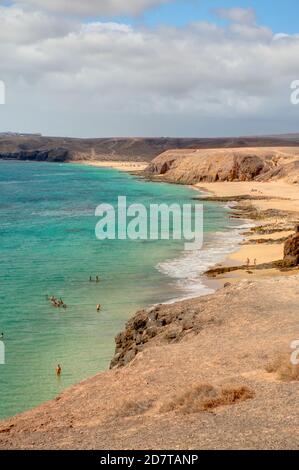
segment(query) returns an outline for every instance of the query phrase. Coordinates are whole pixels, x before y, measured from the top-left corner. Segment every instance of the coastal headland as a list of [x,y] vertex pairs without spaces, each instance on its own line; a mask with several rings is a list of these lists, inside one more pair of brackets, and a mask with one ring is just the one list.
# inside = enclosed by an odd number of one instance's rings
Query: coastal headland
[[[206,273],[206,282],[212,282],[219,287],[214,294],[169,304],[155,305],[134,315],[116,338],[116,350],[111,362],[111,369],[66,390],[55,399],[32,410],[0,423],[0,449],[275,449],[299,449],[298,418],[299,368],[291,362],[292,344],[299,339],[298,315],[299,275],[298,259],[299,191],[299,148],[292,139],[292,145],[269,146],[267,142],[262,149],[253,145],[246,148],[234,145],[229,149],[192,149],[168,150],[155,158],[145,170],[140,168],[140,175],[154,180],[193,185],[200,191],[198,198],[231,205],[231,217],[248,220],[251,226],[244,231],[242,245],[229,258]],[[138,162],[149,161],[143,154]],[[126,171],[135,171],[133,166]]]

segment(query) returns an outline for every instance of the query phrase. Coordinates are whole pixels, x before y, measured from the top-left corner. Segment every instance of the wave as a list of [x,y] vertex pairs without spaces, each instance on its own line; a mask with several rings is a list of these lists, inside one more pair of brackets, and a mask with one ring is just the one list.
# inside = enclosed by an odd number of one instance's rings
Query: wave
[[220,232],[215,232],[207,236],[202,249],[190,252],[185,252],[178,258],[159,263],[156,267],[160,272],[175,280],[178,289],[182,294],[179,298],[171,300],[169,303],[202,295],[207,295],[214,292],[214,289],[208,287],[204,282],[202,276],[206,271],[222,261],[230,254],[235,251],[244,238],[241,234],[242,230],[251,228],[254,224],[242,224],[232,229]]

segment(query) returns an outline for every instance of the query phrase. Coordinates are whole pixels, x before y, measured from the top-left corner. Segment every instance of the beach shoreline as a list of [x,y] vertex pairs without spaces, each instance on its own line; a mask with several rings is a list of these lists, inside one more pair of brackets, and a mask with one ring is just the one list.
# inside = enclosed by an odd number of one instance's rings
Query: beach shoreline
[[[82,160],[74,162],[77,164],[94,167],[95,168],[108,168],[132,174],[138,178],[148,166],[148,162],[117,161],[108,160],[106,161],[96,161]],[[187,290],[177,297],[173,298],[162,303],[168,304],[172,304],[176,302],[211,294],[211,292],[214,292],[224,284],[219,280],[215,280],[209,279],[203,271],[199,276],[198,281],[198,290],[193,293],[189,294]],[[200,188],[194,185],[189,185],[192,190],[199,191]],[[236,242],[235,249],[231,250],[231,254],[238,250],[238,242]],[[227,227],[227,231],[228,233],[235,229],[238,230],[238,227],[234,228]],[[207,268],[213,268],[216,263],[211,262]],[[228,260],[229,255],[223,257],[223,262]],[[168,184],[174,184],[167,181],[161,180],[161,182]],[[166,273],[164,274],[174,281],[174,279]],[[204,290],[201,291],[200,283]],[[159,181],[154,181],[158,183]]]
[[[241,245],[220,263],[216,265],[214,269],[242,265],[243,269],[219,274],[214,277],[221,285],[229,281],[235,283],[243,279],[262,279],[283,274],[279,269],[255,269],[256,265],[274,262],[283,258],[284,240],[294,234],[295,225],[299,222],[299,196],[297,188],[292,184],[281,182],[270,182],[266,183],[258,182],[219,182],[215,183],[202,183],[192,186],[196,189],[203,192],[203,197],[225,202],[235,202],[236,206],[232,208],[232,217],[236,209],[238,216],[248,220],[253,227],[242,234],[243,240]],[[261,215],[257,218],[251,218],[247,211],[249,207]],[[266,226],[271,233],[256,233],[257,228]],[[250,261],[248,271],[244,269],[248,259]]]
[[[125,328],[116,338],[116,353],[111,363],[111,370],[103,372],[62,392],[56,399],[0,423],[0,448],[63,449],[81,448],[113,449],[169,448],[224,449],[299,448],[299,437],[292,423],[296,423],[298,414],[291,402],[298,394],[298,383],[290,381],[282,382],[279,369],[268,365],[282,355],[288,354],[289,346],[296,336],[297,314],[296,288],[299,276],[299,268],[283,271],[276,267],[258,268],[283,257],[284,238],[292,234],[299,217],[298,205],[299,197],[297,187],[282,183],[283,197],[277,197],[277,183],[213,183],[196,185],[195,189],[202,191],[199,199],[222,203],[235,202],[230,216],[240,220],[249,220],[252,227],[242,234],[243,242],[233,253],[215,266],[213,275],[203,274],[202,281],[213,287],[214,293],[165,304],[155,305],[132,316]],[[211,413],[180,413],[181,390],[186,390],[191,398],[197,384],[206,384],[210,387],[233,387],[238,391],[245,387],[249,398],[241,404],[221,405]],[[269,397],[277,410],[269,421]],[[167,411],[170,397],[174,397],[171,411]],[[252,263],[244,267],[248,257]],[[157,434],[158,429],[166,432]]]
[[117,161],[109,160],[105,161],[77,160],[79,161],[69,162],[72,163],[100,168],[109,168],[130,173],[133,172],[143,172],[148,165],[148,162],[130,161]]

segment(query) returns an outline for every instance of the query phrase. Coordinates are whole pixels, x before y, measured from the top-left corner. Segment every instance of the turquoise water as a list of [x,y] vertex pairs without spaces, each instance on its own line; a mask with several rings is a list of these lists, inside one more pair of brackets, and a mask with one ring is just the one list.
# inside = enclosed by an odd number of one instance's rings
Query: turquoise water
[[[228,209],[208,203],[205,208],[205,228],[207,243],[201,257],[182,254],[183,241],[98,241],[94,232],[97,219],[94,214],[97,205],[104,202],[115,205],[118,195],[126,195],[129,203],[140,202],[148,206],[152,203],[189,202],[196,194],[192,189],[181,186],[144,182],[124,173],[113,170],[65,164],[0,161],[0,331],[5,333],[6,365],[0,365],[0,419],[27,409],[56,396],[61,390],[106,368],[114,353],[114,337],[123,327],[126,320],[138,309],[156,302],[165,301],[205,289],[198,280],[200,272],[219,255],[231,250],[236,241],[236,234],[218,243],[212,238],[234,224],[228,217]],[[66,310],[53,308],[47,299],[47,295],[61,296],[68,306]],[[56,379],[55,368],[58,362],[62,365],[63,373],[60,379]],[[89,275],[102,277],[99,284],[89,282]],[[98,313],[95,307],[100,302],[104,308]]]

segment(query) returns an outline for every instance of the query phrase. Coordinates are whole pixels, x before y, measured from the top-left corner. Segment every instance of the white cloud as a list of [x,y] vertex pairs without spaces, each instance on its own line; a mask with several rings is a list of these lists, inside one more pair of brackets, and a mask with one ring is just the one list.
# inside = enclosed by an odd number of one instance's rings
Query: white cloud
[[171,0],[16,0],[17,3],[52,12],[56,12],[67,13],[75,15],[121,15],[125,14],[136,15],[151,7],[170,1]]
[[[194,134],[211,133],[220,135],[252,132],[251,119],[260,133],[275,128],[283,119],[289,129],[297,109],[289,105],[289,84],[298,77],[297,59],[299,51],[299,37],[295,35],[287,38],[256,24],[237,21],[223,28],[211,23],[197,23],[183,28],[169,27],[150,29],[117,23],[80,23],[80,21],[66,22],[62,19],[37,12],[33,15],[18,8],[0,8],[0,31],[1,79],[5,81],[7,89],[7,105],[0,110],[0,126],[5,128],[25,130],[40,130],[45,133],[82,135],[149,134]],[[264,122],[263,130],[259,122]]]
[[218,8],[220,9],[216,9],[216,14],[221,18],[226,19],[235,23],[244,24],[254,24],[256,20],[256,15],[254,9],[250,8],[247,9],[243,8]]
[[75,24],[61,19],[57,22],[57,18],[52,17],[42,12],[37,11],[25,12],[22,8],[14,6],[10,8],[0,6],[0,43],[2,47],[9,46],[14,43],[26,44],[39,41],[44,38],[58,37],[65,34],[69,29],[70,27],[75,28]]

